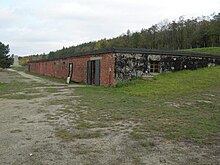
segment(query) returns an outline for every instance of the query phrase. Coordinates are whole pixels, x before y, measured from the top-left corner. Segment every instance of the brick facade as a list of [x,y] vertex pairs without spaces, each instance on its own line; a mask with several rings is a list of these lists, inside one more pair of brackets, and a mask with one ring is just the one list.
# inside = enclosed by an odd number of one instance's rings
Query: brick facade
[[100,85],[103,86],[112,86],[115,84],[114,75],[114,68],[115,60],[112,52],[107,54],[93,55],[82,56],[78,57],[71,57],[63,59],[54,60],[48,61],[43,61],[33,62],[29,63],[29,66],[30,72],[49,76],[54,77],[66,79],[68,75],[69,69],[69,63],[73,63],[73,71],[71,80],[75,82],[83,83],[87,83],[87,62],[91,60],[96,58],[100,60]]

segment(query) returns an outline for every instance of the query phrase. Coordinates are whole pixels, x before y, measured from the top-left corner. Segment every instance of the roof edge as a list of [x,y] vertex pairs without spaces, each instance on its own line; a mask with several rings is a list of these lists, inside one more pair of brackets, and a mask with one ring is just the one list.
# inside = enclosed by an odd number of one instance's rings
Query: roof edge
[[220,55],[218,54],[213,54],[201,53],[193,52],[177,51],[169,50],[171,51],[165,50],[152,49],[136,48],[119,48],[111,47],[113,48],[108,48],[104,49],[94,50],[83,52],[75,53],[70,55],[66,55],[63,57],[51,59],[45,59],[41,60],[31,61],[29,63],[41,62],[48,61],[52,61],[65,59],[73,57],[78,57],[90,55],[96,55],[112,53],[124,53],[139,54],[158,55],[168,55],[179,56],[198,57],[215,58],[220,59]]

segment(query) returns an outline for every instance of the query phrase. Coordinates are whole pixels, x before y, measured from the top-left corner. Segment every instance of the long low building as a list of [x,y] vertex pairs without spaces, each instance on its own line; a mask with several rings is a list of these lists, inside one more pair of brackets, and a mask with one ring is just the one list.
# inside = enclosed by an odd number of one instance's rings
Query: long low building
[[217,65],[220,65],[220,55],[209,54],[201,53],[185,52],[175,51],[169,51],[146,49],[115,48],[111,48],[102,50],[90,51],[82,53],[78,53],[71,55],[67,55],[63,58],[42,60],[38,61],[33,61],[29,62],[29,71],[33,73],[41,74],[53,77],[61,78],[65,79],[70,76],[71,81],[93,85],[114,86],[117,81],[121,81],[130,79],[133,77],[140,77],[152,75],[164,72],[172,71],[176,71],[180,70],[189,69],[193,70],[198,68]]

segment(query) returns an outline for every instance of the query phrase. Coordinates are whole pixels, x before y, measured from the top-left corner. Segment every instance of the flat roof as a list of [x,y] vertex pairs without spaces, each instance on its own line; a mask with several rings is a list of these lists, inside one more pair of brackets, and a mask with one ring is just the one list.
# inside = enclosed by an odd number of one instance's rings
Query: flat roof
[[168,55],[177,56],[196,57],[215,58],[220,59],[220,55],[218,54],[210,54],[193,52],[175,51],[162,50],[154,49],[149,49],[131,48],[109,48],[105,49],[95,50],[89,51],[76,53],[68,55],[66,55],[63,57],[52,59],[46,59],[34,61],[30,61],[29,63],[35,62],[52,61],[69,58],[74,57],[78,57],[90,55],[99,55],[111,53],[118,53],[133,54],[137,54],[156,55]]

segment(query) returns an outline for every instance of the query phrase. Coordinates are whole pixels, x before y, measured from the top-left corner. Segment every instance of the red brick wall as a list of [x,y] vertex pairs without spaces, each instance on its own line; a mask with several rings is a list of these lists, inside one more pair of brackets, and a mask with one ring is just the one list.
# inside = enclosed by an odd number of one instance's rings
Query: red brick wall
[[64,59],[50,61],[40,62],[36,62],[30,63],[30,72],[47,75],[50,76],[60,78],[67,78],[68,74],[69,63],[73,63],[73,69],[72,80],[76,82],[80,82],[85,83],[87,82],[87,61],[89,61],[91,57],[92,58],[97,58],[95,57],[101,58],[100,61],[100,85],[105,86],[112,86],[115,84],[114,75],[114,70],[115,60],[113,55],[112,53],[110,54],[94,55],[90,55],[78,57],[72,57]]

